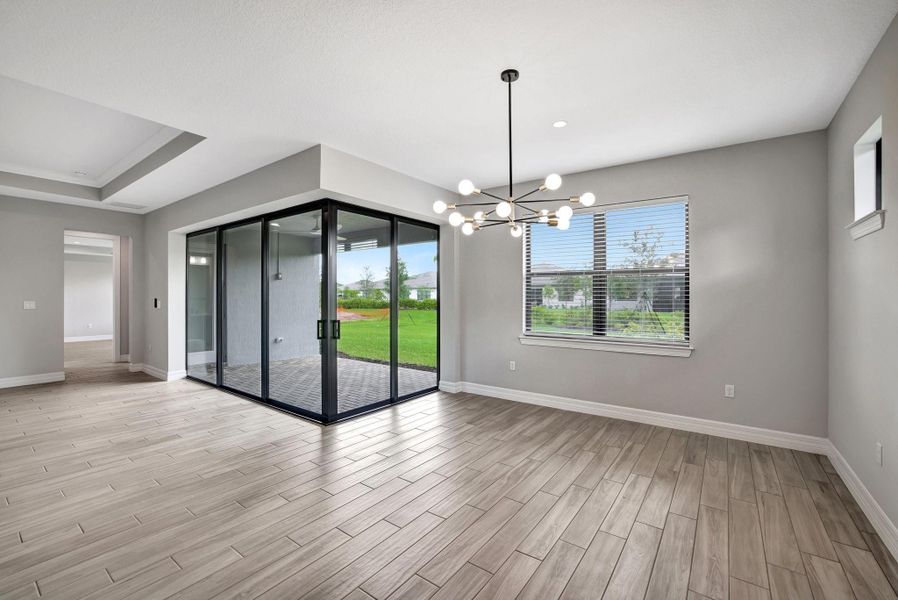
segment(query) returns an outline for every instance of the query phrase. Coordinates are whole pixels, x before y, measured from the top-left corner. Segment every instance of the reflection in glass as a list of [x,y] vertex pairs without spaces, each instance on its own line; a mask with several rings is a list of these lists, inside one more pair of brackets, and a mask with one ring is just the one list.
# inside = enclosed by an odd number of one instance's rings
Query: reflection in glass
[[256,222],[223,231],[223,336],[222,341],[223,385],[256,396],[261,396],[261,222]]
[[400,222],[398,228],[397,284],[399,293],[398,339],[398,395],[403,396],[437,386],[437,287],[438,269],[437,258],[438,230]]
[[187,369],[190,376],[215,384],[217,375],[216,370],[215,308],[216,300],[216,232],[209,233],[188,237],[187,242],[188,263],[187,268]]
[[337,318],[339,322],[339,338],[337,342],[337,411],[341,413],[391,398],[390,364],[391,354],[389,269],[391,257],[390,240],[391,221],[341,210],[338,213],[338,232],[336,262]]
[[321,382],[322,364],[321,343],[318,339],[317,323],[322,317],[321,303],[322,263],[321,210],[282,218],[269,222],[268,239],[269,257],[268,270],[269,326],[269,398],[318,414],[322,414],[322,395]]

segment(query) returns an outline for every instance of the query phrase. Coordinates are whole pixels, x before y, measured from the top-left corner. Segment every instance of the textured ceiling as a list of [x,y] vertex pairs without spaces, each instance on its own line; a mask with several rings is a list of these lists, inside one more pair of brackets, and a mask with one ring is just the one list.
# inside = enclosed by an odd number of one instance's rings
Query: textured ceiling
[[[132,2],[7,0],[0,5],[0,74],[207,137],[205,141],[116,195],[119,201],[159,207],[320,142],[450,189],[464,176],[487,188],[505,179],[505,91],[497,76],[501,68],[515,67],[522,71],[515,98],[516,179],[530,179],[554,171],[562,173],[822,128],[826,126],[897,10],[898,0],[690,0],[674,2],[457,0],[415,1],[308,0],[303,2],[234,0]],[[550,126],[558,118],[570,122],[563,130]]]

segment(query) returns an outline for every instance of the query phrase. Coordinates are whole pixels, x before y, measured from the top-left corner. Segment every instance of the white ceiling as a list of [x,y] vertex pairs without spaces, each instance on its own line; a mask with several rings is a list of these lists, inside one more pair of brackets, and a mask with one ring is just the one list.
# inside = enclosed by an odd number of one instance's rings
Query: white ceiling
[[[174,201],[320,142],[450,189],[465,176],[486,187],[505,182],[505,91],[497,76],[504,67],[518,67],[522,78],[515,86],[516,179],[532,179],[553,171],[568,172],[823,128],[827,124],[898,9],[898,0],[702,0],[630,2],[611,1],[479,0],[321,0],[108,2],[80,0],[8,0],[0,4],[0,74],[207,137],[205,141],[117,194],[118,201],[154,206]],[[570,122],[564,130],[550,126],[558,118]]]
[[180,131],[163,125],[0,75],[0,96],[2,103],[0,116],[0,170],[97,187],[101,187],[176,136]]

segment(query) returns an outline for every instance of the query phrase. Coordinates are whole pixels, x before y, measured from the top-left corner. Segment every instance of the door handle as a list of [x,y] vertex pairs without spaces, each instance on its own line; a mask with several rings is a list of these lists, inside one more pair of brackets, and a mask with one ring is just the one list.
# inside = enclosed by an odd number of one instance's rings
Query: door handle
[[325,335],[325,320],[317,320],[317,339],[320,340],[324,339]]
[[336,319],[331,321],[332,327],[332,338],[336,340],[340,340],[340,320]]

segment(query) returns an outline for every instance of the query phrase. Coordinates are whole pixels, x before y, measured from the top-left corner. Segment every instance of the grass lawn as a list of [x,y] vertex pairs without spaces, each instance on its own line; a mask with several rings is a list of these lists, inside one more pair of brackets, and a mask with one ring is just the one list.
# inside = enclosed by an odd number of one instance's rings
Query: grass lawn
[[[341,337],[337,350],[347,356],[387,362],[390,358],[390,323],[388,309],[348,309],[353,313],[367,317],[365,320],[341,320]],[[437,318],[435,310],[399,310],[399,364],[415,365],[436,368],[436,358]]]
[[[628,337],[651,338],[662,340],[682,341],[684,335],[685,320],[683,311],[665,312],[640,312],[630,309],[611,310],[607,316],[607,336],[612,337]],[[534,310],[531,320],[532,331],[548,333],[578,334],[591,335],[592,321],[591,308],[560,308],[544,309]]]

